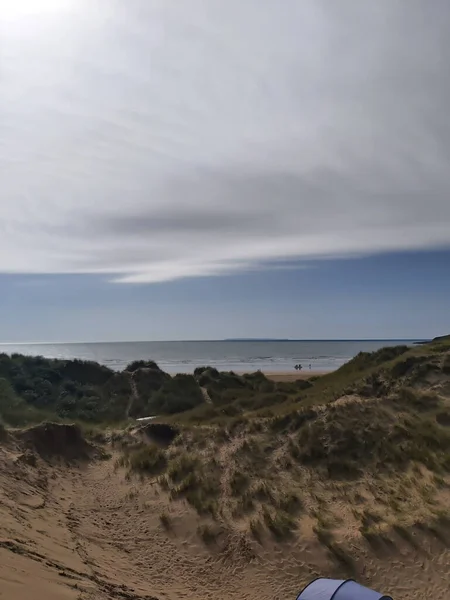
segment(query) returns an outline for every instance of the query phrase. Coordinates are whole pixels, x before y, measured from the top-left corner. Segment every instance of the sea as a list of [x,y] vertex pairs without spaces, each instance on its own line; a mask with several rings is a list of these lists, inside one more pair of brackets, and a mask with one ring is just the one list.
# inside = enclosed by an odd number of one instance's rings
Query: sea
[[8,354],[17,353],[63,359],[79,359],[95,361],[118,371],[123,369],[131,362],[137,360],[154,360],[165,371],[171,373],[192,373],[197,366],[211,366],[221,370],[241,372],[252,372],[258,370],[269,372],[294,372],[295,365],[301,364],[304,370],[319,371],[331,371],[337,369],[361,351],[372,352],[382,347],[403,344],[411,345],[421,340],[226,340],[222,341],[170,341],[91,343],[43,343],[21,344],[0,344],[0,351]]

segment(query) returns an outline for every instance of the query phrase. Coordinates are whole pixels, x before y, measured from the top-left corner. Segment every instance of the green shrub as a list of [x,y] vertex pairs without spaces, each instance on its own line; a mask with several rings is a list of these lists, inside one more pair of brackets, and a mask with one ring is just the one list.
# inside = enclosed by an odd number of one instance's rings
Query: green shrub
[[159,367],[156,362],[149,360],[148,361],[142,360],[136,360],[127,365],[124,371],[132,373],[140,369],[148,369],[152,370],[161,371]]
[[165,381],[159,390],[152,395],[149,404],[153,414],[171,414],[183,412],[196,407],[204,403],[204,398],[198,384],[192,375],[179,374]]
[[49,411],[45,412],[37,410],[34,406],[28,404],[15,393],[10,383],[4,379],[0,379],[0,419],[10,425],[15,427],[39,422],[44,419],[52,416]]

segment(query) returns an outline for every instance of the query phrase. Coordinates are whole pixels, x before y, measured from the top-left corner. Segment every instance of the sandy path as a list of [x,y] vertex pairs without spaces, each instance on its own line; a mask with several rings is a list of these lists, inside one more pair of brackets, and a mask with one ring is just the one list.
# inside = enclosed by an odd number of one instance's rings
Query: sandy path
[[135,371],[131,373],[130,373],[129,377],[132,393],[130,396],[126,409],[125,414],[125,418],[128,419],[130,414],[130,412],[134,402],[138,399],[138,392],[136,383],[134,379]]
[[208,391],[206,387],[200,387],[205,403],[209,404],[213,404],[210,396]]

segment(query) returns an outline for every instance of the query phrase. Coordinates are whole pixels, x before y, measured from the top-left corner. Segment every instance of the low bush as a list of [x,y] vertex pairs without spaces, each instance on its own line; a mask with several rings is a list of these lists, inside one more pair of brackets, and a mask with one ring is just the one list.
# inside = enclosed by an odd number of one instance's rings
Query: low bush
[[127,365],[125,371],[133,373],[139,369],[149,369],[158,371],[162,371],[159,367],[156,362],[149,360],[148,361],[142,360],[136,360]]
[[204,398],[198,383],[192,375],[179,374],[174,377],[167,379],[162,385],[159,390],[152,395],[148,405],[152,414],[173,414],[178,413],[192,409],[204,403]]

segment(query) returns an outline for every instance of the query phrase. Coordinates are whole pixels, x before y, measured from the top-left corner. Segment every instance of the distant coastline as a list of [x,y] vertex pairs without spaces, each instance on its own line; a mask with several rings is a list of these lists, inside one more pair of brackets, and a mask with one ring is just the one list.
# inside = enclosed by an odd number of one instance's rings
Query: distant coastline
[[229,342],[279,342],[296,341],[296,340],[285,338],[227,338],[220,341]]
[[430,342],[430,339],[406,338],[359,338],[351,339],[347,338],[337,339],[315,339],[293,338],[224,338],[226,339],[216,341],[231,342],[323,342],[327,343],[340,342],[410,342],[414,344],[424,344]]

